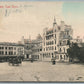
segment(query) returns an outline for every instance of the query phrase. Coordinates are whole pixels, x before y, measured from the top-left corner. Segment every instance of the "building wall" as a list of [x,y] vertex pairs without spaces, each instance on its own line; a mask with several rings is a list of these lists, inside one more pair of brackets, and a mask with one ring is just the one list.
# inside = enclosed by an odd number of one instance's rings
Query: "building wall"
[[7,45],[3,44],[5,45],[0,44],[0,56],[15,56],[24,55],[24,47],[22,46],[16,46],[12,45],[14,46],[10,45]]
[[[56,58],[57,61],[63,60],[61,61],[65,60],[64,61],[68,60],[67,51],[67,50],[69,47],[69,45],[67,45],[67,41],[72,39],[72,36],[73,32],[71,31],[73,31],[71,27],[72,26],[65,25],[64,22],[63,23],[62,21],[60,26],[57,25],[56,20],[54,20],[53,26],[54,27],[50,29],[46,28],[43,30],[43,43],[42,41],[43,45],[42,43],[43,56],[43,60],[51,61],[51,60],[53,57]],[[60,50],[61,48],[61,52]]]

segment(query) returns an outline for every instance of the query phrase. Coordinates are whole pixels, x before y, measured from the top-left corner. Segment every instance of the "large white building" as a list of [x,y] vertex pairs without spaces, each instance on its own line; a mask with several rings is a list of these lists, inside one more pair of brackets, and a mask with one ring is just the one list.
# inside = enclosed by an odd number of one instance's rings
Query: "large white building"
[[10,57],[20,56],[24,57],[24,47],[25,46],[14,43],[2,42],[4,43],[0,43],[0,61],[2,59],[6,59],[7,61],[8,57]]
[[56,22],[56,20],[54,17],[53,27],[51,28],[45,28],[43,31],[43,37],[42,48],[43,56],[43,60],[50,61],[51,61],[52,58],[56,58],[57,61],[68,61],[67,50],[69,47],[69,41],[72,40],[73,32],[73,31],[70,25],[66,25],[63,20],[62,22],[61,20],[61,24],[59,26]]

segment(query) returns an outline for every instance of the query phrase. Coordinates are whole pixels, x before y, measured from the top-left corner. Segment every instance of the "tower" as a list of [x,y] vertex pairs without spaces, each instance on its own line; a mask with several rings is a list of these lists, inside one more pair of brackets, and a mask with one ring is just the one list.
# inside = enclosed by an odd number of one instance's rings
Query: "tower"
[[24,36],[23,35],[21,40],[23,45],[24,43]]
[[54,17],[53,28],[57,23],[56,22],[55,15]]
[[29,41],[31,44],[31,35],[29,35]]

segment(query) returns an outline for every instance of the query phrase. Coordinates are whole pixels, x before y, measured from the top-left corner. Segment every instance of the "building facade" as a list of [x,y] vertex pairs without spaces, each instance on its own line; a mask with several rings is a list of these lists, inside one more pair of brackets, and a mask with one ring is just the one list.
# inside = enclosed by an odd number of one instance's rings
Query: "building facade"
[[42,48],[43,56],[43,60],[47,61],[51,61],[52,58],[54,58],[58,61],[67,61],[68,60],[67,51],[68,47],[69,49],[69,41],[72,40],[73,32],[73,31],[70,25],[66,25],[63,20],[62,22],[61,20],[61,24],[59,26],[56,22],[56,19],[54,18],[53,26],[50,30],[50,28],[45,28],[43,31],[43,35]]
[[32,40],[30,39],[32,38],[26,39],[25,40],[23,36],[21,42],[18,42],[24,45],[24,54],[25,52],[24,56],[25,60],[30,60],[32,58],[35,60],[42,60],[42,38],[40,34],[38,34],[36,39]]
[[0,43],[0,58],[5,58],[17,56],[24,56],[24,46],[23,45],[19,45],[15,43]]
[[37,60],[42,61],[42,38],[37,38],[37,39],[33,41],[34,45],[34,47],[32,49],[32,57]]

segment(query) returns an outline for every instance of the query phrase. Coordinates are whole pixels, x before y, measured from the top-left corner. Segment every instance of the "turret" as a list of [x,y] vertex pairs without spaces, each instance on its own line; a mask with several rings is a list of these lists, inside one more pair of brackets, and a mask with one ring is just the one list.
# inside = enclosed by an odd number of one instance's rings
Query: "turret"
[[55,16],[54,19],[53,26],[54,28],[57,23],[56,22]]
[[22,42],[20,43],[24,44],[24,36],[23,35],[21,40]]

